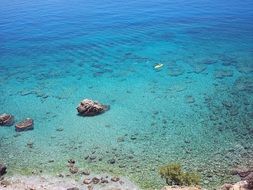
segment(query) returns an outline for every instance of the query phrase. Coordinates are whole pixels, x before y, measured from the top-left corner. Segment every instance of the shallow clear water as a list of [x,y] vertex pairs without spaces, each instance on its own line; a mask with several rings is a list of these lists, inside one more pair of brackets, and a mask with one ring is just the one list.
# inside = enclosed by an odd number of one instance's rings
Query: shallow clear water
[[[159,0],[143,1],[103,0],[96,2],[88,0],[62,1],[42,1],[28,0],[24,2],[1,0],[0,12],[0,113],[6,112],[15,115],[16,122],[28,117],[34,118],[35,123],[34,130],[20,133],[15,132],[14,127],[0,127],[0,162],[7,163],[10,175],[15,173],[30,174],[41,170],[45,173],[55,174],[65,171],[67,159],[74,158],[80,168],[86,168],[94,172],[127,176],[144,189],[161,188],[165,183],[158,175],[158,168],[166,163],[179,162],[187,170],[197,170],[201,175],[203,186],[210,188],[236,180],[229,171],[235,167],[252,165],[253,149],[253,35],[253,4],[252,0],[238,1],[217,1],[185,0],[173,1]],[[91,117],[78,117],[76,107],[83,98],[90,98],[110,105],[111,109],[102,115]],[[165,64],[160,70],[153,67],[158,63]],[[113,164],[109,163],[110,158],[117,161]],[[33,149],[26,144],[33,143]]]

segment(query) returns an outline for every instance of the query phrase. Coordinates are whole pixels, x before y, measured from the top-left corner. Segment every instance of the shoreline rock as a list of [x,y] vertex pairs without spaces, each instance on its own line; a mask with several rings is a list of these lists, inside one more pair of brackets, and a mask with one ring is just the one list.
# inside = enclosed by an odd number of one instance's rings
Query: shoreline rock
[[95,101],[88,99],[83,99],[85,100],[81,101],[77,108],[77,110],[79,114],[79,115],[86,116],[93,116],[101,114],[110,109],[109,105],[104,105],[96,101]]

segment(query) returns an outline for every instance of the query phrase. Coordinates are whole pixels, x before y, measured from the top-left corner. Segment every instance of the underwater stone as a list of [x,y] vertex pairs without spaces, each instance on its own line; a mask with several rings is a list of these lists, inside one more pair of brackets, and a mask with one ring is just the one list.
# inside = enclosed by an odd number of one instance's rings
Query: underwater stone
[[79,190],[79,188],[75,187],[71,187],[73,188],[69,188],[66,190]]
[[14,116],[13,116],[10,114],[9,114],[4,113],[0,115],[0,126],[9,126],[13,125],[14,121]]
[[81,172],[81,174],[86,175],[90,175],[90,172],[86,170],[85,170]]
[[83,183],[87,185],[91,183],[92,181],[88,178],[87,178],[83,180]]
[[1,164],[0,165],[0,177],[6,173],[7,173],[6,169],[7,171],[7,167],[5,165]]
[[100,179],[96,177],[92,178],[93,185],[94,184],[98,184],[100,181]]
[[198,74],[206,70],[207,68],[207,66],[203,64],[197,64],[193,66],[193,72],[194,72]]
[[233,106],[232,102],[225,100],[223,101],[222,102],[222,103],[225,107],[229,109],[230,108]]
[[233,85],[235,90],[244,91],[251,93],[253,92],[253,78],[251,77],[240,77],[237,79],[236,80]]
[[33,125],[34,123],[32,119],[30,118],[25,119],[24,121],[17,123],[15,127],[16,127],[16,131],[19,132],[24,131],[31,130],[33,129]]
[[76,167],[70,167],[69,169],[70,173],[75,174],[78,172],[78,168]]
[[109,183],[109,181],[107,179],[101,178],[101,181],[99,182],[104,183]]
[[168,73],[170,76],[175,76],[176,77],[181,75],[185,72],[184,71],[182,68],[178,67],[174,67],[170,68],[170,69]]
[[207,58],[207,59],[202,60],[201,63],[202,64],[211,65],[217,63],[217,60],[215,60]]
[[190,187],[182,186],[184,187],[174,185],[172,186],[167,186],[161,189],[162,190],[201,190],[202,188],[198,186],[196,187],[192,186]]
[[189,95],[190,96],[186,96],[185,99],[186,103],[194,103],[195,102],[195,98],[193,96]]
[[253,67],[249,64],[238,64],[237,63],[236,68],[240,73],[248,74],[253,72]]
[[118,177],[113,177],[112,176],[111,181],[116,182],[117,182],[121,179]]
[[235,116],[239,114],[239,111],[236,109],[234,108],[230,110],[230,114],[231,116]]
[[233,71],[231,70],[218,70],[214,73],[214,77],[220,79],[222,79],[226,77],[232,77],[233,75]]
[[117,142],[124,142],[125,141],[124,137],[118,137],[117,140]]
[[91,100],[87,99],[83,99],[85,100],[81,101],[77,108],[78,113],[83,116],[93,116],[98,115],[108,110],[109,110],[109,106],[108,105],[104,105],[96,101]]
[[107,163],[114,164],[115,164],[116,160],[115,159],[111,159],[107,161],[109,162]]
[[67,163],[71,164],[75,164],[75,160],[71,159],[67,161],[69,162]]
[[0,185],[4,187],[6,187],[10,185],[10,182],[6,180],[1,180]]

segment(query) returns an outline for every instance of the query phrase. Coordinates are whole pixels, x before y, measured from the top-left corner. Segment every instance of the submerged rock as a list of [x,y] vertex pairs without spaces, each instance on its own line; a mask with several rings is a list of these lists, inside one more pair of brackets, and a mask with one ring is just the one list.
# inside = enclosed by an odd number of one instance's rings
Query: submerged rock
[[217,61],[218,60],[207,58],[203,60],[202,59],[201,64],[211,65],[217,63]]
[[193,96],[189,95],[185,97],[185,98],[186,103],[190,103],[188,104],[193,103],[195,102],[195,98]]
[[253,66],[251,64],[247,63],[243,63],[239,64],[236,64],[236,69],[240,72],[245,74],[249,74],[253,72]]
[[167,186],[161,189],[162,190],[201,190],[201,187],[196,187],[192,186],[194,187],[179,186]]
[[6,187],[10,185],[10,182],[6,180],[1,180],[0,182],[0,186]]
[[76,167],[70,167],[69,170],[71,174],[75,174],[78,173],[79,169]]
[[72,187],[70,188],[66,189],[68,190],[79,190],[79,188],[77,187]]
[[31,130],[33,129],[33,125],[34,123],[32,119],[30,118],[25,119],[24,121],[17,123],[15,127],[16,127],[16,131],[19,132],[24,131]]
[[171,76],[172,76],[176,77],[181,75],[185,73],[184,72],[183,68],[179,67],[171,67],[169,70],[168,74]]
[[236,80],[233,85],[235,90],[243,91],[251,93],[253,92],[253,78],[251,77],[240,77],[237,79]]
[[113,177],[112,176],[111,181],[116,182],[117,182],[121,179],[118,177]]
[[0,126],[10,126],[14,124],[14,116],[10,114],[9,114],[4,113],[0,115]]
[[83,181],[83,183],[87,185],[93,182],[92,181],[90,178],[85,178]]
[[7,168],[5,165],[1,164],[0,165],[0,177],[6,173],[7,171],[6,172]]
[[77,108],[78,113],[83,116],[93,116],[98,115],[108,110],[109,110],[109,106],[108,105],[104,105],[96,101],[91,100],[87,99],[83,99],[85,100],[81,101]]
[[216,72],[215,70],[214,76],[215,78],[222,79],[226,77],[232,77],[233,75],[233,71],[231,70],[217,70]]
[[206,70],[207,69],[207,65],[203,64],[196,64],[194,65],[193,66],[193,72],[197,73],[198,74]]

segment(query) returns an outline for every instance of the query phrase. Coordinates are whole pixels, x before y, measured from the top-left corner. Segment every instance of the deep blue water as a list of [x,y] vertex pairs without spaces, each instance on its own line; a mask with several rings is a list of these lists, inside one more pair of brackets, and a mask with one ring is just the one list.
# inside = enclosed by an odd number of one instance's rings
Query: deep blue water
[[[180,1],[163,0],[97,1],[84,0],[64,1],[55,0],[35,1],[2,0],[0,8],[0,113],[14,114],[16,122],[28,117],[34,118],[35,123],[34,130],[21,133],[16,133],[13,127],[0,127],[0,161],[9,165],[9,175],[19,173],[28,175],[42,167],[44,173],[55,174],[66,170],[66,161],[71,158],[76,159],[80,167],[99,173],[103,172],[126,176],[145,189],[161,188],[165,183],[158,174],[159,167],[167,163],[178,162],[187,170],[197,170],[201,175],[201,184],[209,188],[238,180],[228,172],[235,167],[243,167],[252,166],[253,148],[252,144],[253,116],[253,1],[196,0]],[[83,98],[90,98],[110,105],[111,109],[104,114],[94,117],[77,117],[76,107]],[[83,159],[92,154],[96,156],[95,160]],[[154,65],[162,63],[163,67],[155,70]],[[116,159],[115,165],[107,162],[111,159]],[[56,161],[48,163],[49,156]],[[33,142],[33,149],[26,145]]]

